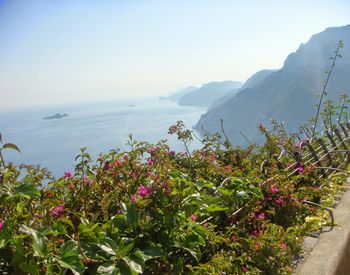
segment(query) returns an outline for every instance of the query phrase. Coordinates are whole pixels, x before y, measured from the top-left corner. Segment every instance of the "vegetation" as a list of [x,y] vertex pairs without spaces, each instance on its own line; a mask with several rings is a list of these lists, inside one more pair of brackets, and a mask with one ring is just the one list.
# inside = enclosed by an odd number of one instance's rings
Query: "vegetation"
[[[304,202],[309,201],[326,206],[331,206],[335,195],[344,181],[344,174],[338,173],[329,178],[320,177],[320,171],[312,163],[305,164],[294,161],[293,155],[307,153],[307,146],[295,141],[295,136],[281,136],[281,125],[276,124],[275,132],[268,132],[262,124],[260,129],[267,139],[264,145],[252,145],[245,149],[232,147],[226,139],[223,143],[218,135],[204,137],[203,149],[191,152],[171,152],[164,140],[155,145],[129,139],[130,150],[123,152],[114,150],[102,155],[94,163],[84,147],[76,158],[77,164],[74,172],[66,172],[61,178],[54,180],[45,169],[23,165],[18,167],[3,160],[0,171],[0,269],[2,274],[179,274],[183,273],[204,274],[260,274],[274,274],[291,273],[291,257],[298,252],[304,235],[328,223],[329,219],[322,209]],[[179,122],[168,130],[183,141],[186,147],[195,136]],[[5,145],[1,149],[19,149],[14,145]],[[274,156],[282,151],[287,152],[278,159]]]

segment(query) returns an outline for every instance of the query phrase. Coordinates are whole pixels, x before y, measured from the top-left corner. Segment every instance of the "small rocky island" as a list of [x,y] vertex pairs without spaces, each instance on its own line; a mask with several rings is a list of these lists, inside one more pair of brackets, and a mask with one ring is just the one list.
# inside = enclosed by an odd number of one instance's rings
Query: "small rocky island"
[[62,113],[57,113],[51,116],[45,117],[42,119],[62,119],[60,118],[68,117],[68,114],[64,113],[60,114]]

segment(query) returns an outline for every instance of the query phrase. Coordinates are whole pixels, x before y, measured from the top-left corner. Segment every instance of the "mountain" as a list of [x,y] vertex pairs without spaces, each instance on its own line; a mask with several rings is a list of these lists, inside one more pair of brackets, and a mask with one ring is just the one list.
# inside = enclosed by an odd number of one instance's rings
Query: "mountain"
[[199,130],[203,127],[205,131],[212,133],[220,131],[220,119],[224,120],[225,131],[233,144],[244,144],[244,139],[240,132],[241,131],[253,141],[257,141],[257,126],[261,123],[268,124],[272,118],[284,123],[288,131],[295,131],[313,115],[315,115],[315,106],[318,102],[318,95],[320,95],[325,77],[325,71],[329,70],[332,60],[329,59],[334,55],[335,44],[342,39],[345,47],[341,49],[342,58],[338,59],[327,88],[328,94],[327,99],[331,99],[336,102],[341,94],[345,93],[350,94],[350,25],[340,27],[327,28],[324,32],[313,35],[307,43],[300,45],[296,52],[290,54],[285,61],[282,69],[272,72],[261,81],[252,86],[248,82],[248,87],[240,90],[238,94],[219,106],[210,110],[201,117],[195,128]]
[[225,94],[214,101],[211,104],[208,109],[209,110],[213,109],[217,107],[234,97],[240,91],[240,87],[239,89],[234,89],[229,91]]
[[230,91],[241,87],[244,83],[237,81],[224,81],[222,82],[212,82],[202,85],[200,88],[186,94],[179,99],[178,104],[184,106],[209,106],[217,99],[223,96]]
[[167,96],[162,96],[158,99],[165,100],[178,101],[179,99],[188,93],[192,92],[193,91],[198,89],[198,87],[190,86],[176,91]]
[[254,74],[244,83],[242,87],[238,89],[234,89],[230,91],[223,96],[215,100],[211,105],[208,110],[211,110],[221,105],[235,96],[239,91],[244,89],[253,87],[254,86],[263,80],[273,72],[277,70],[261,70]]
[[265,70],[261,70],[251,76],[244,84],[241,88],[241,89],[252,88],[256,85],[258,84],[268,77],[272,73],[278,71],[276,70],[271,70],[263,69]]

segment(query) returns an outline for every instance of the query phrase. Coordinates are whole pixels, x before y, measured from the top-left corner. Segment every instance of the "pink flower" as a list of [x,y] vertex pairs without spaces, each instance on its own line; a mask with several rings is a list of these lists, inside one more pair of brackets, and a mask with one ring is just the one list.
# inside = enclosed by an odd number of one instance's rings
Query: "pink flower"
[[279,196],[275,201],[275,203],[281,206],[282,204],[283,206],[284,200],[283,196]]
[[256,230],[255,230],[252,232],[252,236],[256,237],[259,236],[259,232]]
[[266,131],[266,126],[265,125],[261,123],[262,124],[258,124],[260,125],[258,126],[260,130],[265,131]]
[[233,171],[232,167],[228,166],[225,167],[227,168],[225,168],[227,172],[232,172]]
[[175,151],[169,151],[168,154],[170,156],[174,156],[175,155]]
[[264,220],[266,218],[266,214],[263,212],[262,212],[258,214],[257,218],[260,220]]
[[91,186],[93,184],[92,180],[88,179],[90,178],[84,177],[84,184],[87,185]]
[[137,195],[132,195],[131,198],[131,202],[134,202],[132,203],[136,202],[137,198],[138,198]]
[[64,211],[65,207],[63,204],[61,205],[59,205],[50,211],[50,215],[53,217],[58,217],[60,213],[60,212]]
[[269,190],[270,193],[277,193],[279,191],[278,188],[274,187],[276,186],[271,186]]
[[191,215],[191,220],[194,221],[198,220],[197,219],[196,215],[194,214]]
[[129,157],[126,153],[123,157],[124,162],[125,161],[128,161],[129,159]]
[[135,179],[137,176],[136,172],[133,171],[128,174],[129,176],[130,177]]
[[138,190],[138,195],[142,197],[146,197],[149,193],[149,191],[145,186],[141,185]]
[[265,198],[265,199],[269,201],[273,198],[269,195],[266,195]]
[[245,266],[243,266],[242,269],[243,273],[247,273],[248,272],[248,268]]
[[215,162],[217,160],[217,156],[214,154],[210,156],[210,160],[213,162]]
[[154,153],[157,149],[156,147],[151,147],[146,151],[150,154]]
[[305,170],[303,167],[299,167],[298,170],[298,172],[302,173],[306,171]]
[[297,146],[298,146],[302,149],[306,146],[309,141],[309,139],[302,139],[304,140],[300,140],[297,144]]
[[308,168],[308,169],[311,173],[313,171],[315,166],[313,165],[315,164],[310,164]]
[[72,173],[70,171],[66,171],[65,173],[64,171],[64,176],[65,178],[69,178],[72,177]]
[[282,242],[281,244],[280,242],[280,247],[283,249],[287,249],[287,244]]
[[4,225],[4,222],[1,218],[0,220],[0,231],[2,229]]
[[289,169],[293,169],[295,167],[295,163],[291,164],[289,164],[291,163],[287,164],[287,168]]
[[122,161],[120,160],[116,160],[115,162],[115,166],[121,166],[122,165]]
[[232,243],[233,242],[236,242],[238,239],[238,237],[234,235],[232,235],[230,239]]
[[147,164],[149,165],[153,165],[154,164],[154,160],[150,158],[147,159]]

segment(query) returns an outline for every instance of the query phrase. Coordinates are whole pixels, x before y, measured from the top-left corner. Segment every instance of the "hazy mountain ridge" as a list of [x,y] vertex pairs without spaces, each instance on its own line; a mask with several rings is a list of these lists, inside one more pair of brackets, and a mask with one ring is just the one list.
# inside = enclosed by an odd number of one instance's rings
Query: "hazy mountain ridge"
[[198,89],[198,87],[192,86],[188,86],[190,87],[183,88],[176,91],[167,96],[163,96],[159,97],[160,100],[164,100],[177,101],[186,94]]
[[247,88],[250,88],[256,85],[262,81],[273,72],[277,70],[265,70],[267,69],[259,71],[258,72],[254,74],[245,82],[241,88],[232,90],[227,93],[223,96],[214,101],[209,108],[208,111],[213,109],[223,104],[235,96],[241,91]]
[[220,118],[224,119],[225,130],[232,142],[236,144],[245,142],[239,131],[243,131],[250,139],[255,139],[257,132],[257,124],[262,123],[269,123],[270,119],[275,118],[284,122],[288,130],[294,131],[311,116],[314,115],[315,106],[318,100],[316,96],[320,94],[325,74],[331,63],[330,57],[334,55],[335,44],[342,39],[345,45],[341,52],[342,58],[338,60],[328,86],[328,98],[338,100],[340,94],[345,92],[349,95],[350,83],[350,24],[348,26],[328,28],[323,32],[313,35],[307,43],[300,45],[296,52],[292,53],[287,57],[281,70],[272,72],[255,85],[241,90],[238,94],[219,106],[210,110],[201,117],[195,128],[200,130],[203,125],[205,130],[214,133],[220,130]]
[[243,82],[237,81],[223,81],[221,82],[210,82],[203,85],[199,88],[186,94],[179,99],[178,104],[182,106],[209,106],[216,100],[231,91],[240,88],[243,84]]

